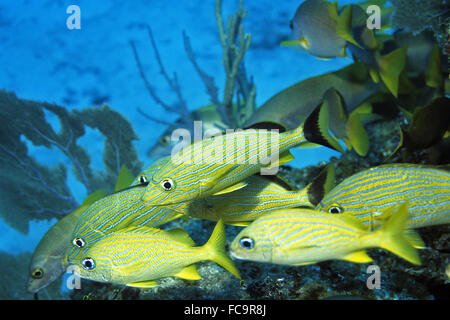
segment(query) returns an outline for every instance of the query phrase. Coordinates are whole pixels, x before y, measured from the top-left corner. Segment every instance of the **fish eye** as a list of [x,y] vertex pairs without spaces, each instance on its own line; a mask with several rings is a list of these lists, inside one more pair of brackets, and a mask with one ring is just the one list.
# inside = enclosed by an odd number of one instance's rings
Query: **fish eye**
[[39,279],[43,277],[44,273],[42,269],[41,268],[37,268],[32,271],[31,276],[35,279]]
[[87,270],[91,270],[95,268],[95,261],[91,258],[87,258],[83,259],[81,263],[84,269],[85,268]]
[[167,191],[169,191],[173,189],[174,185],[173,181],[170,179],[166,179],[162,180],[160,184],[163,189]]
[[148,181],[146,177],[144,176],[140,176],[139,179],[139,183],[142,184],[148,183]]
[[244,237],[240,239],[239,242],[242,248],[249,250],[253,248],[254,246],[254,240],[248,237]]
[[343,212],[344,211],[343,208],[336,204],[335,204],[331,206],[328,210],[329,213],[334,214],[339,214]]
[[77,238],[79,237],[75,238],[73,241],[73,244],[78,247],[81,248],[85,246],[85,241],[81,238]]
[[294,28],[293,20],[290,20],[289,25],[290,29],[293,30]]
[[160,137],[159,142],[163,144],[169,144],[171,139],[170,136],[166,135],[164,135]]

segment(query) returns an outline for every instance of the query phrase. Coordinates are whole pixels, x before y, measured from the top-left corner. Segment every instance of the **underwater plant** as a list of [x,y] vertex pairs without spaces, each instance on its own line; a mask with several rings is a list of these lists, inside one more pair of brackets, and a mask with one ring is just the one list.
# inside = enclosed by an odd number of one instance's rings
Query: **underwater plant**
[[[181,92],[176,73],[170,78],[165,69],[160,56],[150,27],[146,26],[155,55],[156,61],[164,78],[177,97],[178,102],[174,105],[168,105],[165,100],[159,97],[147,78],[135,45],[131,40],[130,42],[140,75],[149,94],[155,102],[169,112],[179,114],[180,118],[173,123],[154,117],[140,108],[137,109],[140,114],[150,120],[168,125],[170,130],[177,128],[183,128],[193,132],[193,121],[198,120],[203,121],[204,130],[211,127],[224,131],[228,128],[241,128],[256,109],[255,99],[256,89],[252,79],[247,77],[244,60],[245,52],[249,49],[251,41],[251,35],[244,32],[242,21],[248,12],[243,10],[242,0],[240,0],[238,11],[229,17],[225,27],[222,14],[222,0],[215,0],[215,17],[217,22],[219,39],[223,50],[223,56],[222,61],[225,72],[224,90],[222,100],[219,96],[219,91],[212,76],[208,75],[200,66],[196,60],[189,38],[186,33],[183,33],[183,42],[187,57],[200,77],[210,98],[211,105],[199,108],[192,112],[188,110],[187,104]],[[170,132],[165,132],[154,146],[147,153],[154,159],[170,154]]]
[[[14,93],[0,90],[0,117],[4,120],[4,124],[0,129],[0,177],[0,191],[3,200],[0,205],[0,214],[7,224],[23,233],[28,233],[28,222],[33,219],[37,220],[59,218],[69,213],[79,206],[68,185],[68,169],[66,164],[60,163],[51,166],[44,164],[29,154],[27,140],[34,146],[57,150],[65,157],[72,168],[75,177],[84,187],[87,195],[99,189],[112,190],[122,165],[126,165],[136,176],[141,167],[133,142],[137,137],[130,124],[124,117],[106,105],[78,110],[69,111],[64,107],[49,103],[20,99]],[[96,128],[106,137],[103,157],[105,172],[92,168],[88,151],[77,142],[86,132],[85,127]],[[60,123],[60,129],[57,133],[46,118],[46,112],[55,115]]]

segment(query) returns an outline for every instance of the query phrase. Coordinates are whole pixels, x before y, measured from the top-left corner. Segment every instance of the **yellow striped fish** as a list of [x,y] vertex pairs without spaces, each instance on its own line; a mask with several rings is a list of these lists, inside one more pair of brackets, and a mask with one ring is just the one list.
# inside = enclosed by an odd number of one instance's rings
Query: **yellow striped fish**
[[410,244],[418,244],[417,247],[424,247],[423,240],[412,230],[404,230],[408,215],[407,204],[402,204],[381,229],[376,231],[369,231],[353,217],[333,215],[306,209],[277,210],[260,217],[238,234],[231,244],[231,256],[240,259],[286,265],[299,265],[312,264],[327,260],[344,260],[359,263],[365,263],[373,261],[366,253],[366,249],[378,247],[389,251],[416,265],[420,265],[420,259],[416,249]]
[[222,220],[227,224],[242,226],[247,226],[250,222],[272,210],[278,209],[298,207],[309,207],[314,208],[320,200],[334,185],[334,165],[328,165],[311,183],[301,190],[294,190],[285,182],[277,176],[251,176],[245,180],[246,187],[223,195],[211,196],[189,202],[188,214],[193,217],[215,221]]
[[27,287],[27,291],[31,293],[35,293],[44,288],[63,274],[65,270],[64,258],[67,247],[67,243],[70,242],[72,233],[75,225],[82,214],[93,202],[105,196],[106,192],[100,190],[89,195],[80,206],[69,214],[58,220],[47,232],[37,245],[31,259],[29,270],[29,277]]
[[371,230],[378,228],[390,216],[382,213],[388,209],[398,205],[402,202],[408,201],[410,205],[409,210],[410,214],[407,224],[407,228],[417,228],[450,223],[450,173],[444,166],[434,166],[411,164],[390,164],[374,167],[360,172],[349,177],[339,184],[322,199],[315,209],[330,213],[350,215],[355,217]]
[[234,132],[198,141],[174,153],[166,164],[153,175],[142,197],[143,201],[149,205],[164,205],[194,200],[207,196],[228,193],[246,186],[242,180],[261,170],[261,174],[276,174],[279,166],[294,159],[288,150],[293,147],[309,144],[313,142],[332,147],[339,144],[330,135],[327,128],[329,116],[328,107],[322,104],[305,120],[304,124],[291,131],[280,133],[271,131],[251,129]]
[[166,160],[162,159],[157,161],[150,167],[145,170],[132,182],[131,186],[111,194],[93,203],[87,210],[83,212],[73,230],[71,241],[65,255],[67,263],[71,263],[75,259],[76,259],[90,246],[105,234],[117,230],[130,226],[142,226],[155,227],[171,221],[179,217],[186,211],[187,205],[182,203],[171,206],[156,206],[150,207],[143,204],[140,198],[153,173]]
[[194,242],[183,229],[174,229],[169,231],[146,227],[130,227],[106,235],[85,253],[78,263],[79,269],[77,273],[83,278],[103,282],[107,282],[142,288],[157,286],[160,279],[172,276],[192,280],[202,279],[196,269],[194,264],[200,261],[210,260],[215,262],[223,267],[237,277],[241,278],[239,272],[235,267],[233,262],[228,256],[225,249],[226,240],[223,222],[219,220],[209,240],[204,246],[196,247]]

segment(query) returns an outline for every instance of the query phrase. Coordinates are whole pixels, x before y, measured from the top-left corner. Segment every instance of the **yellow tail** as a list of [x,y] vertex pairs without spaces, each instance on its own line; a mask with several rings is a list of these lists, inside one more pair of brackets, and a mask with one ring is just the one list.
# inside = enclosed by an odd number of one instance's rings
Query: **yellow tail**
[[226,242],[225,230],[224,225],[222,220],[219,220],[215,227],[211,236],[207,243],[204,246],[208,256],[208,259],[220,265],[234,275],[240,279],[241,279],[240,273],[235,266],[234,263],[228,255],[225,248]]
[[[414,230],[408,230],[405,233],[406,224],[408,217],[408,203],[406,202],[399,206],[397,212],[390,212],[391,217],[380,231],[380,238],[381,242],[380,247],[389,251],[416,265],[420,265],[421,262],[416,248],[423,248],[424,244],[419,235]],[[392,211],[395,209],[391,209],[388,211]]]

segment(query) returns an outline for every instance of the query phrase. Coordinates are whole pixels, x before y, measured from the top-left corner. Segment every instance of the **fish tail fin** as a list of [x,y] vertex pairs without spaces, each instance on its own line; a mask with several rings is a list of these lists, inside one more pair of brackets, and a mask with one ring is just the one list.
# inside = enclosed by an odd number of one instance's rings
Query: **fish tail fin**
[[396,97],[398,96],[399,79],[401,73],[404,69],[406,65],[406,54],[407,48],[403,47],[395,50],[383,56],[379,55],[375,56],[380,76],[383,82],[391,93]]
[[329,129],[329,123],[330,113],[328,103],[327,101],[323,101],[306,119],[303,124],[304,138],[309,142],[316,143],[330,148],[341,152],[345,152],[344,151],[338,141],[330,134]]
[[220,219],[216,225],[210,238],[204,246],[208,256],[208,259],[218,264],[227,270],[238,278],[241,279],[240,273],[235,266],[233,261],[228,255],[225,248],[226,242],[225,230],[223,221]]
[[[416,265],[420,265],[421,262],[416,247],[423,247],[423,241],[421,240],[419,235],[412,230],[405,230],[406,224],[408,217],[408,203],[406,202],[399,206],[397,212],[391,212],[390,216],[391,216],[384,226],[380,231],[381,247]],[[393,211],[393,208],[388,211]]]
[[349,141],[354,150],[361,156],[366,156],[369,150],[370,144],[368,135],[361,121],[360,116],[357,112],[352,112],[349,117],[346,124],[346,134]]
[[325,195],[334,187],[335,183],[335,168],[333,163],[330,163],[326,168],[322,170],[318,176],[306,187],[308,200],[314,207],[318,205]]

